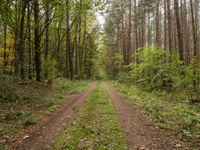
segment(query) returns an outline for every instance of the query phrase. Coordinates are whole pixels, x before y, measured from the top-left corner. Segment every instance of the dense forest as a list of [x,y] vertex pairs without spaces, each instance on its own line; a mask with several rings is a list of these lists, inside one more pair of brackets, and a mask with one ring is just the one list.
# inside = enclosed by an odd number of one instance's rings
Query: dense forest
[[[108,54],[113,58],[112,62],[108,65],[109,74],[116,79],[129,80],[147,88],[154,89],[172,89],[187,90],[188,92],[192,92],[199,96],[199,68],[199,50],[200,46],[199,43],[200,39],[199,32],[199,2],[190,0],[164,0],[148,1],[144,0],[136,1],[122,1],[112,1],[110,4],[110,10],[106,19],[105,29],[106,37],[105,41]],[[120,76],[116,76],[117,73]]]
[[116,149],[129,150],[140,149],[200,149],[200,141],[200,0],[194,0],[0,0],[0,149],[81,149]]
[[51,80],[58,76],[65,76],[72,79],[85,79],[90,78],[95,75],[94,69],[98,55],[96,40],[99,37],[98,32],[99,27],[96,20],[96,11],[101,9],[103,3],[93,0],[95,1],[65,1],[55,0],[53,1],[49,0],[39,1],[41,0],[33,1],[30,0],[14,1],[1,0],[0,12],[1,22],[1,41],[0,45],[1,49],[1,74],[4,77],[11,75],[15,80],[34,79],[40,82],[46,79],[50,79]]

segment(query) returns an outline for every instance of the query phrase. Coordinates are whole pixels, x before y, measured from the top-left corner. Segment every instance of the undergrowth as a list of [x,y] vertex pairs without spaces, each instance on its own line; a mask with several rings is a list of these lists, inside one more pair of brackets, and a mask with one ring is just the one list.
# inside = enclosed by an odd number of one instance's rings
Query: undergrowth
[[52,87],[51,86],[33,81],[29,81],[20,83],[1,83],[0,88],[0,145],[4,145],[15,140],[15,135],[20,131],[28,126],[39,123],[41,121],[46,117],[55,111],[59,109],[62,104],[66,102],[72,95],[80,93],[90,85],[90,82],[84,81],[71,81],[63,79],[57,79]]
[[156,119],[158,121],[158,125],[159,127],[167,130],[171,130],[175,132],[180,136],[183,140],[191,142],[199,146],[198,144],[200,141],[200,104],[198,103],[193,104],[188,101],[188,100],[182,98],[184,97],[184,93],[172,93],[174,92],[169,93],[151,92],[141,90],[137,87],[133,85],[128,84],[124,84],[115,81],[111,82],[110,82],[112,86],[132,103],[137,106],[142,108],[148,112],[148,114],[152,114]]

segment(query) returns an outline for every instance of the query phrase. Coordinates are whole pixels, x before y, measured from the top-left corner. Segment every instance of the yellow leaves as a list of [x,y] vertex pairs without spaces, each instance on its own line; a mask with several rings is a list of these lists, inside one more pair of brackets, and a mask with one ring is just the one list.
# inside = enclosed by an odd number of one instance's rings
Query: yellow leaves
[[13,49],[14,44],[14,40],[13,35],[9,34],[8,33],[6,41],[7,47],[8,49],[9,47]]
[[[12,63],[14,60],[14,39],[12,35],[10,34],[7,35],[6,44],[6,48],[5,50],[2,46],[0,49],[0,66],[2,66],[6,63],[7,64],[7,68],[5,69],[11,70],[13,63]],[[4,58],[4,56],[6,53],[6,58]]]

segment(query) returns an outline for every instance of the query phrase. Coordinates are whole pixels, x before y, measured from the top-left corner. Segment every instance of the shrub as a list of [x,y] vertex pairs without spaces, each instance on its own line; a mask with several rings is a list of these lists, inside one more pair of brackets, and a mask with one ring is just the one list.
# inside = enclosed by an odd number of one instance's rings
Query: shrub
[[44,63],[44,75],[48,80],[48,84],[52,84],[53,81],[56,77],[56,68],[57,62],[55,60],[49,59]]

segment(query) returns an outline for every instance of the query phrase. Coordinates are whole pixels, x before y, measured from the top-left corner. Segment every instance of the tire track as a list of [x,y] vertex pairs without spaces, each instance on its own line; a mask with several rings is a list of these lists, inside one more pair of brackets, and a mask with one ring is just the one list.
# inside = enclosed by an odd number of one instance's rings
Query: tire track
[[46,150],[51,149],[51,146],[55,141],[59,135],[67,125],[68,124],[70,123],[77,109],[83,104],[86,99],[93,91],[96,87],[96,83],[94,83],[91,87],[82,93],[77,96],[76,96],[73,98],[66,104],[61,108],[59,112],[55,113],[48,121],[30,133],[25,137],[21,139],[14,144],[12,149],[19,150]]

